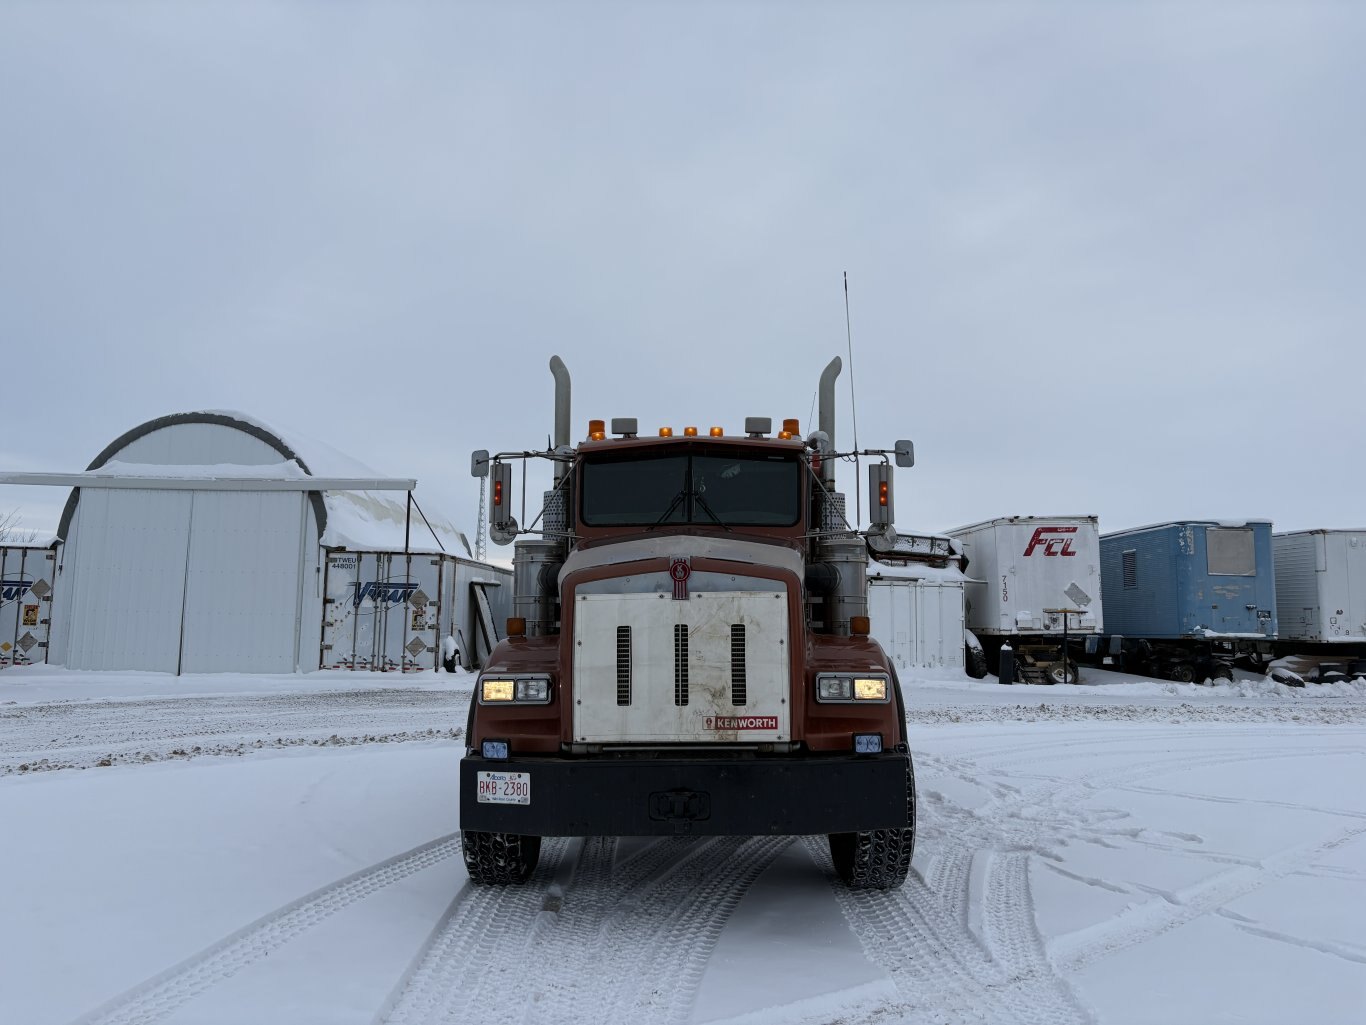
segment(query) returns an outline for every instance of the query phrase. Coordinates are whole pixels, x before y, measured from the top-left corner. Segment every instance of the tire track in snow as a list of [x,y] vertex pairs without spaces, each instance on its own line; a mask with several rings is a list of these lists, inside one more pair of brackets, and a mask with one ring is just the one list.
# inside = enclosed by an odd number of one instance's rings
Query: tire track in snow
[[385,888],[459,853],[459,834],[449,834],[340,879],[275,910],[75,1020],[74,1025],[140,1025],[160,1021],[203,992],[267,956],[337,912]]
[[[793,840],[787,838],[662,839],[617,863],[617,838],[588,838],[577,863],[561,884],[551,886],[538,870],[541,886],[472,887],[456,911],[447,913],[375,1021],[387,1025],[499,1019],[530,1024],[548,1022],[686,1022],[710,953],[728,919],[751,884]],[[499,906],[505,913],[474,917],[473,907],[484,894],[505,890]],[[664,962],[668,972],[650,971]]]
[[1356,825],[1341,831],[1328,840],[1315,844],[1294,845],[1266,859],[1256,866],[1237,866],[1173,893],[1163,893],[1142,904],[1126,909],[1113,918],[1093,926],[1057,937],[1048,945],[1052,957],[1064,970],[1077,971],[1100,959],[1154,938],[1210,913],[1216,913],[1227,904],[1295,871],[1302,864],[1316,856],[1341,846],[1366,832],[1366,825]]
[[491,1012],[489,990],[518,991],[525,983],[523,973],[529,963],[522,957],[539,917],[566,886],[565,855],[570,843],[562,838],[547,838],[543,843],[540,862],[532,878],[522,885],[486,886],[469,882],[459,891],[373,1020],[388,1025],[449,1021],[462,1022],[481,1020]]
[[[1031,856],[1050,856],[1049,843],[1074,839],[1105,841],[1106,832],[1132,840],[1134,831],[1096,826],[1097,813],[1076,807],[1087,794],[1176,771],[1271,757],[1305,757],[1305,747],[1252,752],[1212,752],[1202,755],[1168,755],[1115,766],[1084,778],[1033,777],[1021,789],[978,778],[984,768],[940,757],[938,767],[985,788],[990,796],[982,809],[961,809],[941,797],[922,802],[921,837],[936,841],[926,878],[914,871],[900,891],[888,893],[850,891],[836,882],[834,890],[846,918],[870,959],[888,972],[902,997],[909,1020],[939,1021],[946,1015],[970,1022],[1087,1022],[1092,1018],[1056,969],[1052,946],[1046,946],[1037,928],[1028,869]],[[989,853],[980,898],[983,936],[979,942],[969,924],[973,855],[979,851]],[[807,838],[812,856],[834,876],[822,838]]]

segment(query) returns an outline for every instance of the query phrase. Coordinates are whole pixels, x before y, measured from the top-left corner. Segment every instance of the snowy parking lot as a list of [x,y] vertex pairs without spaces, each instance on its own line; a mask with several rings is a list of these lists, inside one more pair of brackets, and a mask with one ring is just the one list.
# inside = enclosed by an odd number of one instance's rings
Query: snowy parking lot
[[0,1022],[234,1022],[847,1022],[1361,1022],[1366,996],[1366,686],[1345,683],[1293,690],[1256,679],[1220,687],[1134,682],[1097,671],[1083,688],[1008,687],[946,678],[905,680],[918,780],[919,834],[911,879],[898,893],[848,893],[833,882],[823,838],[551,840],[533,880],[524,887],[476,888],[467,883],[459,851],[456,777],[471,676],[169,677],[34,668],[0,672]]

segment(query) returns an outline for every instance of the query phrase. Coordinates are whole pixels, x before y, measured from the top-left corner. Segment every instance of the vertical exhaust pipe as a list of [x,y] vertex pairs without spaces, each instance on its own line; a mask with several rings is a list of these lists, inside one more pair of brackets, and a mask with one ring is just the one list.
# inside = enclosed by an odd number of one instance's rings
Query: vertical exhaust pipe
[[[555,404],[553,444],[555,448],[568,447],[570,442],[571,386],[569,373],[566,366],[557,354],[550,358],[549,367],[555,380]],[[566,464],[557,462],[555,467],[554,478],[557,484],[569,470]]]
[[[842,360],[836,355],[822,372],[819,383],[818,429],[827,435],[832,452],[836,450],[835,435],[835,382],[842,369]],[[832,486],[835,479],[835,465],[833,460],[823,460],[822,476],[825,481]]]

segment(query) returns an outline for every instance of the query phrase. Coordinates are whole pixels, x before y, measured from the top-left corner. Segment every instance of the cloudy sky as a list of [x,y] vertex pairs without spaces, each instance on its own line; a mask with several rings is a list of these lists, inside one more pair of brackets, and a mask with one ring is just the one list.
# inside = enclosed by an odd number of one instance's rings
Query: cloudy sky
[[[468,475],[469,450],[542,448],[553,425],[548,357],[558,352],[573,372],[575,435],[591,417],[638,416],[643,428],[719,425],[738,432],[746,415],[797,416],[807,430],[818,373],[833,355],[845,357],[838,441],[851,445],[850,384],[863,448],[914,438],[919,465],[897,476],[898,526],[934,530],[1004,514],[1095,513],[1106,530],[1167,519],[1265,517],[1288,529],[1366,524],[1362,398],[1366,375],[1366,7],[1355,3],[755,4],[58,4],[3,1],[0,16],[0,342],[8,398],[0,470],[79,470],[122,431],[163,413],[231,408],[319,437],[387,474],[419,477],[421,497],[473,532],[478,489]],[[65,493],[9,487],[0,500],[33,527],[54,526]],[[841,274],[850,279],[853,373],[849,373]]]

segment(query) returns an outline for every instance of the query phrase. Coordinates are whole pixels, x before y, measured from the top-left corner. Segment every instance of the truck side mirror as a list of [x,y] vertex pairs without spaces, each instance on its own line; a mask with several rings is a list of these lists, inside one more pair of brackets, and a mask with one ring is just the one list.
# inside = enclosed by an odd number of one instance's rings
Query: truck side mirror
[[480,478],[488,476],[489,472],[489,462],[490,456],[488,450],[477,450],[472,453],[471,460],[471,473],[472,477]]
[[492,494],[489,515],[490,538],[500,545],[505,545],[514,540],[518,529],[517,523],[512,514],[513,495],[511,486],[512,466],[506,463],[494,463],[492,470]]
[[895,460],[897,466],[908,468],[914,466],[914,449],[913,442],[909,440],[900,440],[895,443]]
[[893,471],[888,463],[872,463],[868,468],[869,504],[869,522],[871,527],[886,527],[894,524],[894,508],[892,483]]

